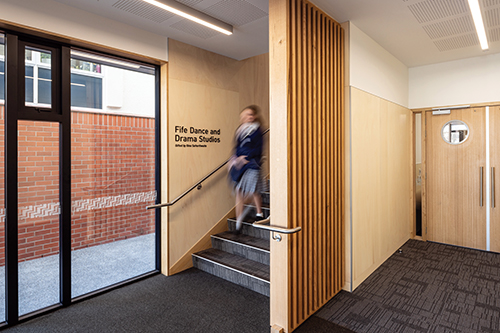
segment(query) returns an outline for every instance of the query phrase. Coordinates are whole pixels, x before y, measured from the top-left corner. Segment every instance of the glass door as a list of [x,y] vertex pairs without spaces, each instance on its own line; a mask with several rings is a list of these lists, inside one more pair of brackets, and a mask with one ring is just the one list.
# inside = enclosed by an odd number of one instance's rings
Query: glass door
[[122,60],[78,50],[71,50],[71,139],[72,221],[72,297],[77,297],[144,274],[155,270],[155,212],[145,210],[145,206],[154,204],[156,199],[155,180],[155,69]]
[[4,185],[5,179],[4,158],[5,154],[4,149],[5,145],[4,138],[5,100],[5,35],[0,32],[0,181],[2,185],[0,187],[0,322],[5,321],[5,196]]
[[59,60],[58,49],[21,41],[18,48],[19,72],[24,65],[24,80],[20,78],[18,87],[24,92],[24,101],[19,100],[20,104],[17,126],[17,145],[18,213],[17,224],[18,272],[18,312],[20,316],[60,303],[60,235],[61,212],[60,201],[61,188],[60,175],[61,139],[60,132],[62,125],[60,102],[52,103],[57,88],[60,84],[59,80],[53,81],[52,62]]
[[59,303],[59,251],[59,210],[59,123],[21,120],[18,123],[18,185],[18,197],[19,207],[18,226],[19,290],[19,316]]
[[159,270],[159,236],[156,231],[160,223],[160,214],[144,208],[157,202],[156,190],[159,186],[158,157],[159,76],[156,68],[55,44],[50,41],[7,33],[0,36],[0,151],[0,179],[5,185],[0,188],[0,319],[9,325],[16,324],[19,320],[55,307],[70,305],[73,300],[94,292],[109,288]]

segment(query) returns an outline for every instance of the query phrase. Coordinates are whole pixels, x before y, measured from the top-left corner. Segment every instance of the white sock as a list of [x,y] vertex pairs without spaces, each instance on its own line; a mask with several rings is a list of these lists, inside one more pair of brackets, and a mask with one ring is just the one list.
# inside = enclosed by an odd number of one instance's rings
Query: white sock
[[239,230],[241,229],[243,217],[246,216],[248,212],[251,208],[249,207],[245,207],[241,215],[237,217],[236,226],[236,230],[240,231]]
[[256,213],[256,216],[261,217],[263,217],[263,213]]

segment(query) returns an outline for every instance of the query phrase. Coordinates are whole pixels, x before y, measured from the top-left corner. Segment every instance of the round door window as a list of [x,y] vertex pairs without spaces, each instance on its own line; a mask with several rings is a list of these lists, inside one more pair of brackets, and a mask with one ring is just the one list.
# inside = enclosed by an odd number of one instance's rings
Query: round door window
[[468,137],[470,131],[468,125],[464,122],[460,120],[451,120],[442,127],[441,134],[442,137],[445,142],[455,145],[463,143]]

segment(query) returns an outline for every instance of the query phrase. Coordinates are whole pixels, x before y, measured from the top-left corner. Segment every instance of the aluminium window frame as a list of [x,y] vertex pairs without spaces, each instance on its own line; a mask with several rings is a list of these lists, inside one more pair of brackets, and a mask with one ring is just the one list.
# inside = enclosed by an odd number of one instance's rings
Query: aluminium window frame
[[[64,185],[60,193],[61,212],[60,223],[60,261],[67,263],[60,266],[60,303],[22,316],[18,312],[18,233],[17,216],[18,212],[17,163],[17,121],[23,119],[66,123],[60,127],[61,140],[60,147],[60,184],[71,184],[70,139],[70,119],[71,109],[68,91],[71,85],[70,71],[52,67],[54,79],[63,81],[55,87],[59,94],[54,99],[54,83],[52,87],[52,106],[49,112],[39,112],[36,108],[25,105],[25,66],[17,65],[23,63],[25,54],[19,54],[20,45],[27,45],[25,39],[41,45],[51,45],[59,50],[58,61],[52,60],[52,64],[60,63],[62,68],[70,68],[70,55],[71,43],[58,37],[44,34],[40,37],[40,32],[0,24],[1,32],[5,36],[6,54],[4,59],[17,59],[6,64],[5,78],[6,96],[4,102],[6,109],[5,127],[11,129],[5,132],[5,198],[6,216],[5,231],[6,295],[5,322],[0,323],[0,328],[15,325],[69,305],[151,276],[161,272],[161,210],[155,210],[155,270],[75,298],[71,298],[71,224],[66,222],[71,220],[71,186]],[[160,101],[161,63],[152,63],[145,58],[141,62],[155,69],[155,176],[156,203],[161,202],[161,164]],[[65,96],[60,96],[62,89],[66,89]],[[129,59],[119,53],[114,56]],[[89,44],[89,48],[95,47]]]

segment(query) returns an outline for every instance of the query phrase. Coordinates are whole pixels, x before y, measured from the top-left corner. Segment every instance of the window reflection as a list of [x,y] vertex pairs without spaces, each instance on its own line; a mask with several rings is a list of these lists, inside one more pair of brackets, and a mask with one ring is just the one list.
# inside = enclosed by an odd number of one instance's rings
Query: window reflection
[[466,123],[462,121],[458,120],[453,120],[446,123],[443,127],[441,133],[442,137],[447,143],[452,144],[459,144],[465,141],[468,137],[469,133],[469,129]]

